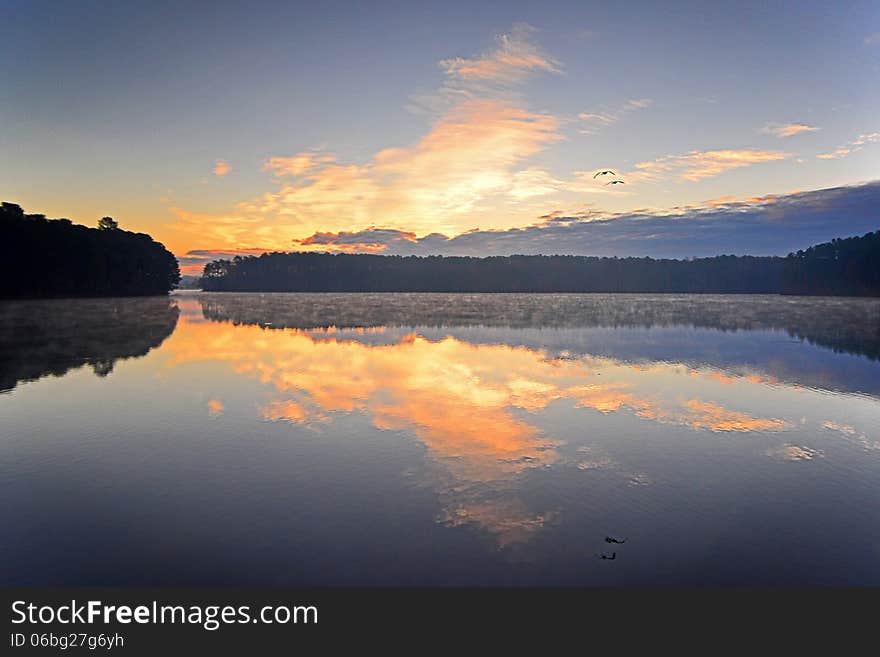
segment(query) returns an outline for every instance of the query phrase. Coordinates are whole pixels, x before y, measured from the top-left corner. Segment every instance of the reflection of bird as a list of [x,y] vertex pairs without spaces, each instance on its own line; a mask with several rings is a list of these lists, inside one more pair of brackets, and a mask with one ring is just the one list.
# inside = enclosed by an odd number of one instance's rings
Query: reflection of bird
[[606,185],[625,184],[625,181],[621,180],[614,180],[607,183],[606,184]]
[[600,559],[607,560],[615,560],[616,558],[616,552],[612,552],[612,554],[611,555],[607,555],[603,553],[601,553],[597,555]]
[[612,175],[616,175],[613,171],[609,170],[598,171],[594,176],[594,179],[601,175],[608,175],[608,174]]
[[626,542],[626,539],[624,539],[620,540],[610,536],[606,536],[605,538],[605,542],[608,543],[618,544],[622,544]]

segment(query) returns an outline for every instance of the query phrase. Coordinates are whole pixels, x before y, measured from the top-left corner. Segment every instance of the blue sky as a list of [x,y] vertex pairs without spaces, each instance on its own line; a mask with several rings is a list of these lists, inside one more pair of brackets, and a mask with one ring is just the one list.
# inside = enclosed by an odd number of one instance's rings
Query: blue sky
[[[247,251],[300,248],[389,251],[385,243],[325,237],[380,228],[411,234],[410,243],[437,231],[450,239],[478,228],[488,250],[502,249],[504,231],[544,224],[548,215],[607,221],[650,213],[658,222],[682,209],[752,201],[758,208],[793,193],[860,185],[877,179],[880,150],[880,8],[876,2],[609,3],[605,2],[285,3],[46,2],[7,0],[0,4],[4,33],[0,54],[0,195],[33,211],[91,224],[108,213],[128,228],[149,232],[181,256],[190,250]],[[829,235],[858,233],[872,219],[828,216]],[[591,176],[607,167],[626,183],[609,186]],[[780,225],[772,242],[786,248],[786,226]],[[582,239],[583,253],[596,252],[599,244]],[[745,232],[734,250],[753,244]]]

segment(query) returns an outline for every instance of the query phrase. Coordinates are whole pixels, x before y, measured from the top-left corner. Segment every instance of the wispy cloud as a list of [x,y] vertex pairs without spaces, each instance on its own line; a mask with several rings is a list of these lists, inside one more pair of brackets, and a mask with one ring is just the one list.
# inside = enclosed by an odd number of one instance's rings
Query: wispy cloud
[[617,110],[611,111],[604,110],[600,112],[583,112],[577,115],[578,120],[582,123],[582,127],[577,131],[581,134],[587,135],[594,134],[601,128],[611,125],[619,121],[626,115],[632,112],[649,107],[654,102],[650,99],[644,98],[642,99],[631,99],[627,101],[621,106]]
[[816,157],[820,159],[839,159],[845,157],[850,154],[853,150],[843,147],[841,147],[831,152],[823,153],[817,155]]
[[213,169],[214,174],[219,177],[223,177],[231,172],[232,168],[229,163],[224,160],[217,160]]
[[317,152],[303,152],[290,157],[273,157],[268,159],[264,165],[264,170],[271,171],[277,176],[300,176],[319,166],[331,164],[336,160],[334,156]]
[[532,38],[536,30],[526,23],[515,24],[510,33],[497,37],[495,48],[481,55],[471,58],[458,57],[442,60],[439,65],[449,77],[463,81],[490,82],[510,85],[520,83],[531,74],[539,72],[561,73],[561,64],[545,52]]
[[880,132],[861,134],[855,139],[839,147],[833,151],[819,154],[816,157],[820,159],[839,159],[847,156],[862,149],[865,145],[880,142]]
[[774,151],[765,151],[754,149],[744,149],[736,150],[727,149],[707,151],[692,151],[686,154],[665,156],[651,161],[640,162],[634,165],[634,171],[626,176],[628,181],[642,181],[651,182],[674,177],[681,181],[694,182],[718,176],[727,171],[757,164],[781,160],[791,157],[789,153]]
[[875,45],[880,44],[880,31],[872,34],[865,37],[863,42],[867,45]]
[[762,128],[761,132],[765,134],[770,134],[778,138],[785,138],[806,132],[813,132],[819,130],[819,128],[802,123],[768,123]]

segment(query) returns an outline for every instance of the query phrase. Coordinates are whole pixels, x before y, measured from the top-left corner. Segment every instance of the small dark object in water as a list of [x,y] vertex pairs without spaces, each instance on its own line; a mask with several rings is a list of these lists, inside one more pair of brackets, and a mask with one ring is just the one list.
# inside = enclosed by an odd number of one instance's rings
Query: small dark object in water
[[618,544],[622,544],[626,542],[626,539],[619,540],[610,536],[606,536],[605,538],[605,542],[607,543]]

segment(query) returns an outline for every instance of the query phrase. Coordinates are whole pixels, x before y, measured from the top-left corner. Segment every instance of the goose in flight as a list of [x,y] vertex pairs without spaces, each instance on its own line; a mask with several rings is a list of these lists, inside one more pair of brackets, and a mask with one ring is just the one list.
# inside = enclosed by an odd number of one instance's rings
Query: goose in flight
[[616,552],[612,552],[611,556],[604,553],[601,553],[597,555],[600,559],[605,560],[615,560],[616,558]]
[[604,170],[596,173],[593,178],[596,179],[598,176],[603,175],[616,175],[613,171],[609,170]]
[[608,185],[621,184],[625,184],[625,181],[621,180],[613,180],[605,184]]
[[605,540],[606,543],[615,544],[622,544],[626,542],[626,538],[621,540],[610,536],[606,536],[604,540]]

